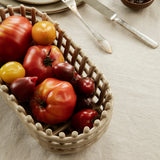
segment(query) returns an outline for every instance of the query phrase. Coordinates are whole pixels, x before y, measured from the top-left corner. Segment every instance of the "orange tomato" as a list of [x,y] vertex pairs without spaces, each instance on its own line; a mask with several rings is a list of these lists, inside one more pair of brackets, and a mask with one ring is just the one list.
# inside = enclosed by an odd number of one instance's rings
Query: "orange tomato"
[[55,124],[63,122],[67,120],[72,116],[76,103],[77,97],[72,85],[68,82],[67,81],[63,81],[53,78],[47,78],[35,88],[35,90],[33,96],[30,101],[30,105],[32,109],[32,112],[35,118],[39,121],[49,124]]
[[56,37],[56,31],[55,27],[51,22],[47,21],[40,21],[36,23],[35,23],[33,27],[32,28],[32,37],[35,42],[36,43],[40,45],[48,45],[52,44]]

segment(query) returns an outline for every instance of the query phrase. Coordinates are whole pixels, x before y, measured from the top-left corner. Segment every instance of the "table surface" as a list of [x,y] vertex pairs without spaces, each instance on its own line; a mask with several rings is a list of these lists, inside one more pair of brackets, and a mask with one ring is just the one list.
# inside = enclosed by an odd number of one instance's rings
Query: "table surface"
[[[99,48],[98,48],[90,34],[77,17],[73,15],[70,11],[50,15],[53,20],[57,21],[62,29],[66,31],[67,35],[71,37],[75,42],[105,76],[111,87],[114,99],[114,103],[113,116],[109,127],[107,131],[98,142],[97,142],[90,147],[78,153],[70,155],[57,155],[43,149],[28,133],[13,111],[1,101],[0,104],[0,124],[1,128],[0,135],[0,160],[68,160],[73,160],[77,159],[82,160],[151,160],[160,160],[160,94],[160,48],[153,49],[145,45],[126,30],[117,24],[110,22],[106,18],[86,4],[79,7],[79,11],[86,21],[107,38],[112,46],[113,52],[112,54],[106,54]],[[149,36],[159,43],[160,41],[160,0],[155,0],[153,4],[147,8],[139,11],[134,11],[124,6],[120,0],[99,0],[103,3],[111,8],[122,18],[130,24]]]

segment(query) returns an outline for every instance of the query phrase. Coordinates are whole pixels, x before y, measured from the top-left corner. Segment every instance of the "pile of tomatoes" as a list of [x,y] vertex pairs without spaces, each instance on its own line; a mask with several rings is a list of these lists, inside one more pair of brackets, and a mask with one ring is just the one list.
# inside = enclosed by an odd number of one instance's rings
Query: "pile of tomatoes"
[[84,127],[87,126],[91,128],[93,127],[93,121],[98,115],[97,111],[93,109],[94,104],[91,98],[95,91],[95,83],[93,79],[89,77],[83,77],[76,72],[74,66],[66,62],[60,49],[56,46],[52,44],[56,38],[56,30],[54,25],[47,21],[41,21],[36,23],[32,26],[29,20],[22,16],[15,15],[8,17],[1,23],[0,28],[0,66],[1,64],[0,73],[0,77],[9,87],[10,91],[17,99],[20,104],[27,103],[30,108],[35,119],[38,121],[49,124],[56,124],[64,122],[70,119],[73,128],[82,133]]

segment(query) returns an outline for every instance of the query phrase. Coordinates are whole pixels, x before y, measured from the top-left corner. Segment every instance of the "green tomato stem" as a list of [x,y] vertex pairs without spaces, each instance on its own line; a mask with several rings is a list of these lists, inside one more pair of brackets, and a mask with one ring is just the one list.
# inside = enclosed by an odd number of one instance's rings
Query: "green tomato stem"
[[54,59],[52,59],[49,57],[51,52],[51,47],[46,57],[43,62],[46,67],[49,66],[53,67],[52,66],[52,62],[56,60]]

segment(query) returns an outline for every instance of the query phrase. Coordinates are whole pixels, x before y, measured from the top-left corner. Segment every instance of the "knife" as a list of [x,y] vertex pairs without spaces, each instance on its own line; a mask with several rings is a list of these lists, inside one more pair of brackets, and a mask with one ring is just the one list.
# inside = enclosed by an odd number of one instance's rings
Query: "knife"
[[158,43],[150,38],[146,35],[142,33],[135,28],[130,25],[126,22],[117,16],[117,14],[109,8],[103,4],[96,0],[82,0],[98,11],[108,19],[117,23],[122,26],[129,31],[135,35],[136,37],[147,45],[153,48],[157,48],[158,47]]

